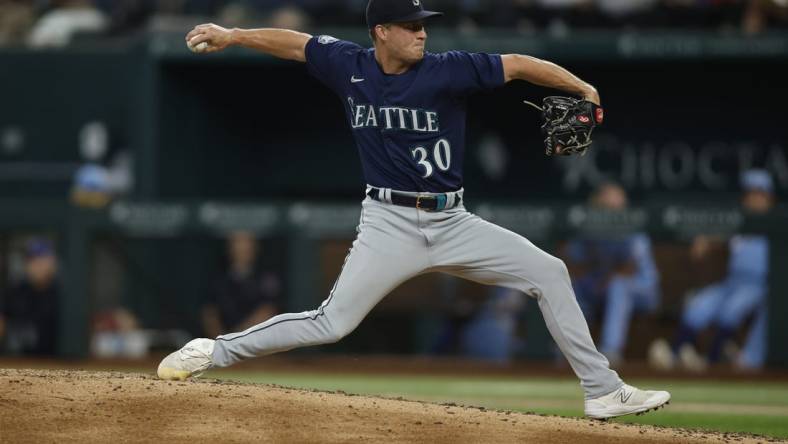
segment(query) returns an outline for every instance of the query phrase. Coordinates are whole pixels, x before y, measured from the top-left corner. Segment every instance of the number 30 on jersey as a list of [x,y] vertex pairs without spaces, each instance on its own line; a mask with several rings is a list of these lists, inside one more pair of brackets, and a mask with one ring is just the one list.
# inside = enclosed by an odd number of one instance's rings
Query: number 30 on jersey
[[424,170],[423,178],[428,178],[433,174],[434,170],[433,164],[442,171],[446,171],[450,168],[451,162],[451,150],[449,141],[442,138],[436,142],[432,150],[432,159],[430,160],[430,154],[426,148],[421,146],[411,149],[411,153],[414,159]]

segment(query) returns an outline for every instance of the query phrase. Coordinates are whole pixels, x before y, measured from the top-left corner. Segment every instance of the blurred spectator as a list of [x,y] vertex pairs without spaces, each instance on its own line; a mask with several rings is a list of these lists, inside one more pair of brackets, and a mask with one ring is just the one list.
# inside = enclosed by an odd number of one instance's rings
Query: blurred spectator
[[599,22],[598,16],[594,7],[593,0],[537,0],[534,2],[537,7],[532,9],[531,13],[536,17],[541,26],[546,29],[547,33],[554,37],[564,37],[569,34],[572,27],[589,27]]
[[75,34],[83,32],[99,33],[108,29],[110,22],[107,16],[99,10],[89,0],[59,0],[54,2],[54,8],[45,13],[35,24],[28,38],[28,44],[33,47],[62,47],[68,45]]
[[742,28],[745,33],[749,35],[754,35],[764,31],[771,25],[781,22],[784,24],[788,21],[788,1],[784,0],[747,0],[747,6],[742,21]]
[[727,29],[734,30],[738,28],[744,9],[744,2],[749,0],[662,0],[660,6],[650,14],[659,18],[650,24],[657,26],[666,26],[674,28],[694,28]]
[[[729,240],[730,254],[727,277],[722,281],[699,290],[685,305],[680,328],[672,347],[663,339],[655,340],[649,351],[649,358],[652,365],[660,369],[672,369],[678,361],[684,368],[694,371],[705,371],[708,362],[717,363],[723,355],[723,349],[749,317],[755,316],[744,349],[735,359],[734,364],[742,368],[757,369],[764,364],[766,352],[766,294],[768,290],[769,242],[765,235],[738,235]],[[743,194],[741,203],[745,211],[756,213],[766,213],[773,207],[774,200],[772,179],[765,170],[749,170],[742,175]],[[711,325],[716,326],[716,333],[707,358],[701,357],[694,347],[698,334]],[[694,260],[702,260],[707,256],[711,240],[703,235],[694,240],[690,254]]]
[[[262,18],[256,9],[245,2],[233,2],[221,9],[217,16],[216,21],[224,24],[228,27],[252,28],[262,26]],[[302,29],[300,28],[287,28],[290,29]]]
[[28,1],[14,0],[0,0],[0,46],[14,45],[23,43],[35,20],[35,10],[32,4]]
[[109,156],[110,146],[110,133],[105,123],[99,121],[85,123],[80,132],[79,137],[80,154],[86,162],[76,171],[72,185],[70,195],[72,203],[78,206],[100,208],[109,203],[112,198],[130,192],[133,186],[133,157],[130,151],[125,149],[119,149],[114,156]]
[[490,296],[463,329],[461,335],[462,350],[466,356],[478,359],[488,360],[503,364],[508,362],[517,351],[520,344],[516,333],[519,317],[526,305],[525,295],[517,290],[501,287],[490,287]]
[[436,336],[429,346],[429,353],[439,355],[451,355],[463,353],[462,334],[468,324],[479,311],[484,302],[488,298],[487,294],[468,293],[460,290],[457,279],[448,275],[440,274],[439,278],[438,297],[441,302],[440,304],[444,309],[441,315],[440,326]]
[[217,8],[216,1],[208,0],[154,0],[154,8],[158,13],[171,14],[202,15],[210,15],[215,13]]
[[122,307],[104,310],[94,315],[93,324],[93,335],[91,341],[91,350],[94,356],[102,358],[114,357],[133,358],[140,358],[146,356],[151,341],[149,332],[140,329],[139,322],[131,311]]
[[601,12],[607,15],[618,18],[629,17],[635,14],[643,13],[654,9],[658,3],[658,0],[596,0],[597,5]]
[[[655,310],[659,301],[659,275],[654,262],[649,237],[642,232],[623,236],[586,237],[572,240],[567,246],[566,255],[573,279],[573,286],[579,304],[590,325],[602,314],[602,329],[600,350],[609,360],[612,366],[622,361],[631,319],[634,312],[647,312]],[[621,211],[627,207],[627,195],[622,187],[613,183],[606,183],[597,188],[592,196],[591,206],[602,211]]]
[[120,34],[142,29],[151,15],[155,12],[156,0],[94,0],[95,6],[103,13],[107,16],[110,22],[110,33],[115,34]]
[[0,303],[0,338],[4,339],[6,350],[12,354],[54,355],[57,351],[57,342],[59,323],[59,292],[57,278],[57,261],[52,243],[46,239],[34,238],[27,243],[25,250],[25,274],[23,280],[11,288]]
[[242,331],[266,320],[276,314],[280,295],[280,281],[275,273],[261,269],[258,262],[259,252],[257,241],[250,232],[235,232],[230,235],[227,241],[227,252],[229,260],[227,270],[215,280],[207,305],[203,309],[203,329],[210,338],[229,331]]
[[306,29],[309,25],[309,18],[305,11],[294,6],[287,6],[271,12],[269,20],[270,22],[270,27],[288,29]]
[[[51,5],[38,22],[28,40],[32,46],[64,46],[75,32],[125,33],[141,28],[153,17],[155,23],[166,23],[179,28],[196,17],[206,21],[216,21],[235,26],[267,26],[309,30],[311,23],[327,26],[363,26],[363,14],[358,13],[367,5],[365,0],[55,0],[34,3],[17,0],[0,0],[0,45],[4,35],[13,35],[16,40],[29,29],[37,11],[43,5]],[[429,8],[446,12],[446,16],[433,25],[437,27],[456,27],[463,33],[474,33],[481,27],[506,27],[529,33],[542,30],[556,37],[566,36],[576,29],[625,28],[705,28],[731,30],[742,28],[745,33],[756,34],[776,25],[784,25],[788,16],[788,3],[784,0],[475,0],[429,0]]]

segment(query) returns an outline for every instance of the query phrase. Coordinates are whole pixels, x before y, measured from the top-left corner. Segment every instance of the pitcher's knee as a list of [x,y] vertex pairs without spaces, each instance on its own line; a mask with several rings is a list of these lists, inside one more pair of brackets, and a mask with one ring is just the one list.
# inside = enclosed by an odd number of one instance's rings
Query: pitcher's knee
[[538,270],[530,270],[533,276],[531,282],[536,285],[537,289],[532,292],[524,291],[528,294],[537,298],[542,294],[548,294],[552,297],[561,297],[555,295],[568,294],[574,297],[572,292],[557,291],[561,289],[571,288],[572,284],[567,267],[561,259],[551,256],[549,256],[540,266]]
[[325,337],[326,343],[336,343],[349,334],[354,330],[357,324],[354,324],[346,321],[330,319],[327,319],[327,325]]

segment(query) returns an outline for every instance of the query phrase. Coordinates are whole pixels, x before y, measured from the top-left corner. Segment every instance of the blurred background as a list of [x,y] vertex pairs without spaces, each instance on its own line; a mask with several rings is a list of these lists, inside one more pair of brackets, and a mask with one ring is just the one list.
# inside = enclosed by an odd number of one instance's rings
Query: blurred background
[[[356,149],[337,99],[301,66],[238,48],[200,57],[188,51],[182,38],[193,25],[210,21],[229,27],[286,27],[370,44],[363,21],[365,0],[62,0],[0,1],[0,352],[9,359],[33,356],[72,358],[156,359],[194,337],[244,329],[280,312],[314,309],[327,295],[353,238],[364,190]],[[447,15],[430,23],[428,49],[524,53],[558,62],[600,89],[607,123],[597,131],[593,148],[585,157],[545,158],[537,113],[522,103],[556,93],[521,82],[470,99],[465,170],[468,209],[520,234],[568,262],[579,301],[600,348],[616,368],[646,373],[785,374],[788,363],[788,261],[788,151],[788,1],[778,0],[432,0],[426,5]],[[431,357],[566,370],[533,300],[520,293],[430,274],[404,284],[383,301],[353,334],[338,344],[288,353],[296,359],[386,355],[394,360]]]

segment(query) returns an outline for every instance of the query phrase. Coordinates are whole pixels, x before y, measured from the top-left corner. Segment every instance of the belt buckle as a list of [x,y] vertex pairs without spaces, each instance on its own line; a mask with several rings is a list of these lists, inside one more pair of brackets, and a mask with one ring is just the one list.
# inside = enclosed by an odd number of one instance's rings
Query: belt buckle
[[417,209],[421,209],[421,200],[423,196],[419,195],[417,195],[416,200],[416,207]]

